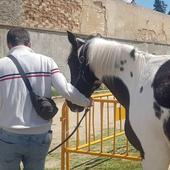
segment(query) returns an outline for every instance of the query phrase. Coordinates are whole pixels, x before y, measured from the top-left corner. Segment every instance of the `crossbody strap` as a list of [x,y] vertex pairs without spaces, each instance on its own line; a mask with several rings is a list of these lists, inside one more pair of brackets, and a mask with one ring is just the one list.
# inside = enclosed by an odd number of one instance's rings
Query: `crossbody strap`
[[26,75],[22,67],[16,58],[12,55],[8,55],[8,56],[13,62],[17,68],[19,72],[19,73],[21,76],[26,86],[30,93],[31,95],[33,92],[33,90],[31,85],[27,77],[26,76]]

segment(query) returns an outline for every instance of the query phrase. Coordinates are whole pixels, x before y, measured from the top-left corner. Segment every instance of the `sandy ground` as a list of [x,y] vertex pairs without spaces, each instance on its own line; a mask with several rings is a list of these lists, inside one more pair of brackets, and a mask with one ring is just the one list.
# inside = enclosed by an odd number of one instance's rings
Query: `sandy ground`
[[51,147],[54,147],[52,146],[58,144],[61,140],[61,122],[60,120],[62,112],[62,107],[65,100],[64,99],[59,97],[60,98],[56,98],[55,101],[59,110],[57,114],[54,118],[52,123],[53,137]]
[[[50,148],[50,150],[56,146],[60,143],[61,143],[61,123],[60,119],[62,112],[62,108],[64,101],[64,99],[59,97],[55,99],[55,101],[59,110],[57,114],[54,118],[52,123],[52,127],[53,133],[52,142]],[[56,168],[54,169],[59,170],[60,168],[60,148],[55,151],[54,150],[54,154],[58,154],[57,155],[56,157],[47,156],[46,165],[45,163],[47,169],[48,168]]]

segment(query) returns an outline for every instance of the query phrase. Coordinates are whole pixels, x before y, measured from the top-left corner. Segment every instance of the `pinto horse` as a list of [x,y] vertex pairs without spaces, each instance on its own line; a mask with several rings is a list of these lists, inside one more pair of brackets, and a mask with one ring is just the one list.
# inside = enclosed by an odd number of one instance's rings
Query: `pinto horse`
[[[142,162],[143,170],[168,170],[170,161],[170,56],[166,55],[162,56],[157,56],[140,51],[133,46],[116,42],[117,41],[108,40],[98,37],[92,38],[88,40],[81,39],[77,37],[72,33],[68,31],[68,39],[72,46],[71,52],[68,58],[68,63],[71,75],[71,83],[83,94],[87,97],[90,97],[94,90],[100,86],[101,82],[105,84],[112,93],[125,108],[126,109],[125,132],[126,135],[131,144],[138,150],[139,150],[142,158]],[[72,111],[82,111],[84,108],[68,102],[68,105]]]

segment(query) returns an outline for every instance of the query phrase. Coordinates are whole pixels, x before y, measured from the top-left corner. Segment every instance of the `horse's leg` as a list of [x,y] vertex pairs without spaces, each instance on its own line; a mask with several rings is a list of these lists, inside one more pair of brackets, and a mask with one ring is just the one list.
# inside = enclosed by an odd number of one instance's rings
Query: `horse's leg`
[[[162,147],[159,146],[159,143],[157,147],[156,145],[156,149],[157,151],[159,147],[160,149],[160,150],[158,154],[155,154],[154,149],[151,144],[151,151],[150,149],[148,150],[146,149],[144,154],[144,152],[140,142],[136,136],[130,124],[129,120],[126,120],[125,125],[125,129],[126,135],[129,141],[136,149],[140,151],[142,159],[143,158],[144,158],[142,162],[143,168],[143,170],[170,170],[170,166],[168,169],[170,155],[169,151],[168,153],[169,148],[166,144]],[[153,141],[153,145],[154,144],[155,142]]]
[[139,151],[142,158],[143,160],[144,156],[144,152],[140,142],[138,138],[132,128],[128,117],[126,117],[125,124],[125,132],[126,136],[131,144],[132,144],[133,147]]
[[144,140],[141,139],[141,142],[144,149],[145,155],[145,157],[142,162],[143,168],[143,170],[170,170],[169,166],[170,160],[170,149],[168,145],[164,135],[159,133],[159,130],[156,130],[155,133],[153,131],[151,135],[151,130],[148,134],[150,135],[146,135]]
[[145,155],[145,159],[143,159],[142,164],[143,170],[170,170],[169,163],[170,163],[169,160],[170,155],[168,154],[165,153],[167,152],[160,152],[158,155],[154,153],[154,150],[151,151],[153,152],[149,154],[149,152],[148,154],[146,150]]

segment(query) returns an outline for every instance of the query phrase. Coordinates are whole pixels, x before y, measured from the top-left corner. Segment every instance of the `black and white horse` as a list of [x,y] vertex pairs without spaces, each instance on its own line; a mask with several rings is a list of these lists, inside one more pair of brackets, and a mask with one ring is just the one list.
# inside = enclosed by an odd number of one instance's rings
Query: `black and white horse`
[[[72,50],[68,58],[68,63],[71,74],[71,83],[82,93],[87,97],[90,97],[92,93],[100,84],[99,82],[104,83],[112,93],[126,109],[125,133],[131,144],[141,153],[143,169],[146,170],[168,170],[170,159],[170,56],[157,56],[140,51],[134,48],[134,46],[123,44],[117,42],[96,37],[86,41],[77,37],[69,31],[68,34],[68,39],[72,46]],[[71,103],[67,103],[72,111],[83,111],[82,107],[74,105]]]

